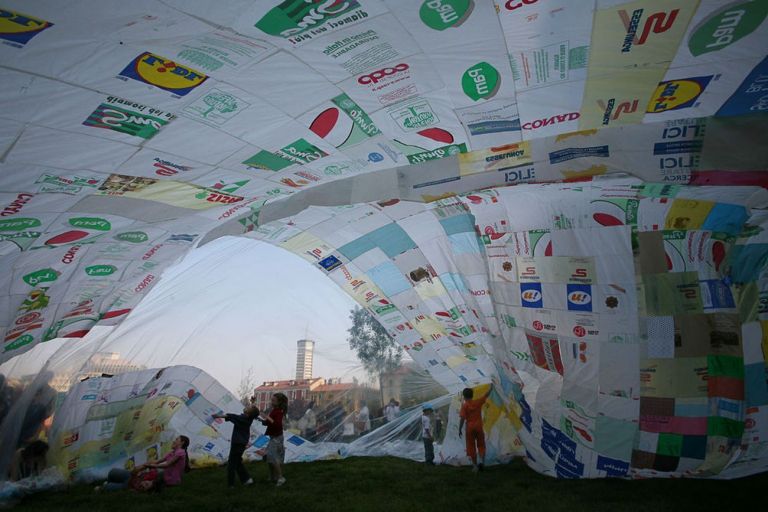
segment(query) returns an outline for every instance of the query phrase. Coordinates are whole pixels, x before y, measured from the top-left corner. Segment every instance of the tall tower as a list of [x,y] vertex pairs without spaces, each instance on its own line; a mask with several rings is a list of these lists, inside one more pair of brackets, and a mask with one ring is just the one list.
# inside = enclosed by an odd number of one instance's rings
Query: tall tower
[[313,353],[315,342],[307,339],[297,341],[297,346],[298,350],[297,352],[296,375],[296,380],[305,379],[311,379],[313,370]]

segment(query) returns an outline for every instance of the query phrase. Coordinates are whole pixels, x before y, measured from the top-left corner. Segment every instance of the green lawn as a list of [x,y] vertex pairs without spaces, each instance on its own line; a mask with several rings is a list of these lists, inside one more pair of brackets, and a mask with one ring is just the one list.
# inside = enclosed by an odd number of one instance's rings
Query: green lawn
[[763,510],[759,503],[765,501],[762,486],[768,487],[768,474],[733,481],[667,480],[626,481],[613,479],[571,481],[554,479],[537,474],[518,461],[508,465],[491,467],[478,474],[473,474],[470,469],[445,466],[430,467],[410,461],[391,458],[354,458],[345,460],[290,464],[285,467],[287,482],[281,489],[266,483],[267,468],[264,463],[249,464],[248,468],[257,483],[253,487],[226,489],[224,468],[196,470],[186,475],[182,487],[166,489],[160,495],[145,495],[129,491],[95,494],[90,486],[78,486],[62,492],[43,493],[26,498],[16,509],[26,511],[148,511],[153,510],[193,512],[205,510],[240,511],[330,511],[334,512],[367,511],[404,511],[417,512],[428,510],[467,512],[478,510],[513,511],[643,511],[731,511],[752,503],[746,510]]

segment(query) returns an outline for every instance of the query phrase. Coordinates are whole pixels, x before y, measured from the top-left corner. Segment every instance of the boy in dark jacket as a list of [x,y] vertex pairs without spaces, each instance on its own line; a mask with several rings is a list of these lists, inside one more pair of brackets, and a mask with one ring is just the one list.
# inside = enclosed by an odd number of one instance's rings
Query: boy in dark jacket
[[252,485],[253,481],[243,464],[242,460],[242,456],[250,440],[250,428],[253,421],[259,414],[259,409],[253,405],[243,408],[243,414],[214,414],[212,418],[221,418],[233,423],[233,431],[231,439],[231,446],[228,460],[227,471],[228,484],[230,488],[234,488],[234,483],[235,473],[237,473],[240,480],[243,485]]

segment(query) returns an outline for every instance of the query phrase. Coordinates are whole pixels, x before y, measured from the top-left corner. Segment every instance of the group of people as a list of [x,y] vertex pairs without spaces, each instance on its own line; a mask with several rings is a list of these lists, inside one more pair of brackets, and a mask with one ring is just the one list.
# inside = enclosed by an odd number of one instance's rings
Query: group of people
[[[288,399],[284,393],[275,393],[271,399],[270,413],[264,414],[252,403],[244,407],[242,414],[213,414],[213,419],[222,419],[233,424],[233,430],[227,466],[227,483],[230,488],[234,488],[236,475],[243,486],[252,485],[254,481],[243,464],[242,457],[250,441],[252,423],[257,420],[267,427],[265,433],[269,438],[264,456],[269,466],[269,481],[277,487],[286,483],[282,468],[285,456],[283,433],[284,429],[283,421],[288,409]],[[97,491],[132,488],[141,491],[150,491],[181,484],[183,474],[190,470],[189,459],[187,451],[190,441],[188,437],[182,435],[174,439],[169,453],[160,461],[143,464],[131,470],[116,468],[111,469],[103,485],[96,487]],[[475,400],[472,388],[465,388],[462,393],[463,403],[460,411],[459,438],[464,437],[466,444],[466,452],[473,465],[473,472],[481,471],[484,466],[486,453],[482,417],[482,408],[493,389],[492,385],[486,394]],[[427,464],[434,465],[434,443],[437,436],[433,407],[429,403],[422,406],[422,421],[421,428]],[[399,411],[398,405],[393,399],[385,410],[388,421],[393,421]]]
[[233,423],[233,431],[227,467],[227,483],[230,488],[234,487],[236,473],[243,485],[253,485],[253,480],[243,465],[242,456],[250,440],[250,429],[254,420],[258,419],[266,428],[265,434],[269,437],[265,457],[268,463],[270,474],[269,481],[277,486],[282,486],[287,481],[282,473],[282,467],[284,463],[285,453],[283,433],[284,429],[283,421],[288,408],[288,397],[282,393],[275,393],[271,398],[271,411],[267,414],[260,413],[259,409],[252,404],[245,407],[242,414],[212,415],[217,418]]
[[[484,467],[486,451],[482,417],[482,409],[493,388],[493,384],[481,398],[474,399],[474,391],[470,388],[464,388],[462,392],[463,402],[460,412],[460,419],[458,432],[459,438],[464,437],[467,456],[472,462],[474,472],[482,471]],[[434,419],[434,411],[431,404],[423,404],[422,409],[422,425],[421,429],[425,452],[425,462],[429,465],[434,465],[434,443],[439,434],[436,430],[436,423]],[[466,423],[466,435],[463,431]],[[478,453],[480,457],[480,462],[478,462]]]
[[[287,411],[288,403],[287,395],[277,392],[271,399],[271,409],[268,414],[262,413],[253,403],[246,406],[241,414],[212,414],[213,419],[222,419],[233,424],[233,430],[227,467],[227,483],[230,488],[234,487],[236,474],[243,485],[253,485],[253,480],[243,464],[242,457],[250,441],[252,423],[257,420],[267,427],[265,433],[269,438],[265,457],[269,465],[270,481],[277,486],[281,486],[287,482],[282,472],[285,454],[283,435],[283,419]],[[114,468],[109,471],[107,479],[103,484],[96,487],[96,492],[119,490],[128,488],[143,492],[157,491],[167,486],[177,486],[181,484],[183,474],[190,471],[189,457],[187,451],[190,441],[188,437],[182,435],[174,439],[169,453],[159,461],[146,463],[129,470],[121,468]]]

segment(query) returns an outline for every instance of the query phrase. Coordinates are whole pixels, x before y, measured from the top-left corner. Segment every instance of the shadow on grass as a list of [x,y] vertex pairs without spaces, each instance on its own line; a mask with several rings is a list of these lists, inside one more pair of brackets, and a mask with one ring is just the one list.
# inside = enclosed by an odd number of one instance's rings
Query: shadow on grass
[[115,512],[123,511],[252,511],[323,511],[340,512],[363,511],[470,511],[483,510],[506,511],[643,511],[726,511],[752,504],[748,509],[761,509],[763,486],[768,486],[768,474],[728,481],[677,479],[630,481],[612,479],[590,480],[559,480],[540,475],[529,469],[519,460],[508,465],[491,467],[478,474],[473,474],[470,469],[445,466],[431,467],[405,460],[392,458],[353,458],[345,460],[290,464],[286,466],[287,483],[278,489],[267,482],[267,467],[263,462],[246,465],[257,483],[249,487],[226,488],[224,468],[200,469],[187,474],[181,487],[167,489],[158,495],[146,495],[128,491],[96,494],[90,486],[76,486],[64,491],[38,494],[28,497],[15,509],[24,511]]

